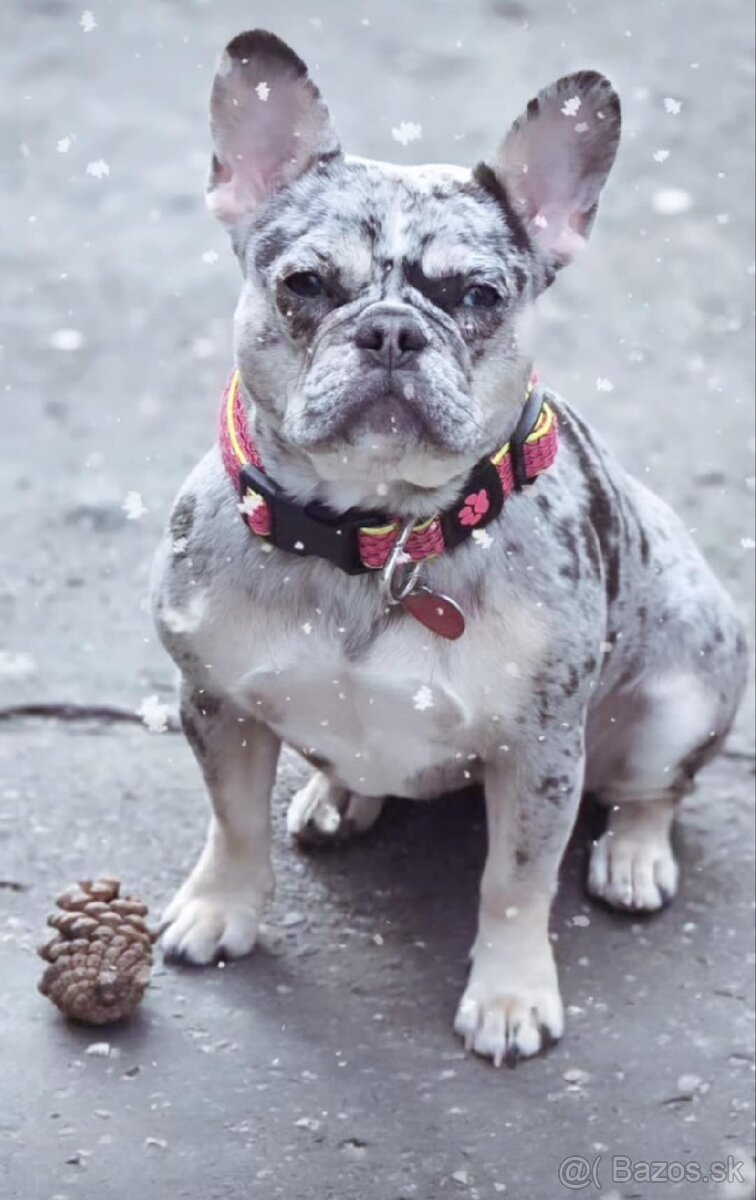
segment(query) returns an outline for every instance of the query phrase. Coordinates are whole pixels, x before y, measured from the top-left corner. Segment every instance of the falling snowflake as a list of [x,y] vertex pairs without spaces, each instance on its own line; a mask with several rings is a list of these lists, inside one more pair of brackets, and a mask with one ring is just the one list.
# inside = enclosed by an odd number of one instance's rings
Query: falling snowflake
[[743,549],[747,550],[751,550],[756,549],[756,541],[752,538],[748,537],[744,537],[740,539],[740,545]]
[[416,710],[423,711],[433,706],[433,698],[431,690],[427,685],[421,685],[413,698],[414,706]]
[[511,661],[505,664],[505,671],[511,678],[520,678],[522,673],[518,663]]
[[175,556],[179,556],[185,553],[188,545],[188,537],[179,537],[174,540],[172,544],[172,552]]
[[96,27],[97,23],[93,14],[90,10],[84,10],[81,14],[79,24],[84,33],[91,33]]
[[533,219],[533,224],[540,228],[546,228],[548,225],[548,221],[543,214],[538,212]]
[[306,635],[310,635],[312,633],[313,627],[311,623],[305,622],[302,626],[302,630]]
[[261,81],[254,89],[258,97],[261,102],[266,102],[270,94],[270,88],[266,81]]
[[579,133],[583,133],[588,131],[590,127],[587,122],[580,122],[575,125],[575,132]]
[[568,117],[575,117],[582,104],[580,96],[574,96],[567,100],[561,109],[562,114]]
[[0,650],[0,678],[7,679],[21,679],[34,673],[36,669],[35,661],[31,655],[25,652],[16,652],[4,650]]
[[127,520],[137,520],[144,516],[148,510],[144,504],[140,493],[136,491],[130,491],[127,494],[121,509],[125,512]]
[[653,152],[653,157],[654,161],[661,163],[665,162],[669,158],[670,152],[668,149],[659,149]]
[[214,250],[210,250],[203,253],[201,256],[202,261],[207,264],[213,264],[219,260],[219,254]]
[[238,509],[243,515],[252,515],[259,507],[265,503],[263,497],[252,489],[247,489],[244,497],[238,505]]
[[156,693],[143,699],[137,711],[147,729],[153,733],[161,733],[166,731],[168,727],[168,719],[171,713],[171,708],[162,702]]
[[493,539],[486,529],[482,529],[478,530],[474,530],[472,534],[473,541],[481,548],[485,550],[489,549],[493,544]]
[[80,330],[69,328],[62,328],[55,331],[50,335],[49,344],[55,349],[65,351],[75,351],[81,348],[84,343],[84,337]]
[[86,167],[86,173],[94,178],[99,179],[109,176],[110,172],[110,168],[107,162],[102,159],[89,162]]
[[682,106],[682,102],[672,97],[666,97],[664,100],[664,106],[667,113],[671,115],[677,115],[680,113]]
[[56,150],[62,154],[68,153],[72,143],[72,139],[69,135],[59,139],[56,143]]
[[422,135],[422,125],[407,121],[403,121],[396,127],[392,128],[392,136],[394,140],[405,146],[411,142],[419,139]]
[[662,215],[679,215],[688,211],[693,205],[693,198],[690,193],[682,189],[674,188],[667,188],[656,191],[651,198],[651,203],[654,211]]
[[595,385],[597,390],[603,392],[610,392],[614,390],[614,384],[608,378],[598,377]]
[[573,917],[571,922],[573,926],[582,928],[590,926],[590,919],[584,915],[577,915]]
[[161,611],[161,621],[167,629],[174,633],[182,634],[196,631],[202,622],[206,609],[206,597],[201,593],[193,592],[187,606],[181,608],[164,606]]

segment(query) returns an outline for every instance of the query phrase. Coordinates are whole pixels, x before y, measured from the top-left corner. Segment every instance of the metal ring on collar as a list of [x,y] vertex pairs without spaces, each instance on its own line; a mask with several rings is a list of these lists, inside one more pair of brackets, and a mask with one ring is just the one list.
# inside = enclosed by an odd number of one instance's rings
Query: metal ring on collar
[[421,563],[403,561],[405,548],[415,526],[415,518],[410,518],[405,522],[388,559],[381,573],[381,589],[389,603],[393,605],[398,604],[414,590],[421,567]]

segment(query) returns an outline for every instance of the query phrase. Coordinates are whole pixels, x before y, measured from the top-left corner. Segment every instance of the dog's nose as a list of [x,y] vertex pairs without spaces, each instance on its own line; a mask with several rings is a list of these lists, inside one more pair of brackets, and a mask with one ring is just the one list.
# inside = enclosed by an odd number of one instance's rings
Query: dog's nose
[[394,313],[384,313],[368,316],[361,322],[355,334],[355,342],[358,347],[366,352],[373,361],[390,369],[406,365],[428,345],[428,339],[418,321],[410,315]]

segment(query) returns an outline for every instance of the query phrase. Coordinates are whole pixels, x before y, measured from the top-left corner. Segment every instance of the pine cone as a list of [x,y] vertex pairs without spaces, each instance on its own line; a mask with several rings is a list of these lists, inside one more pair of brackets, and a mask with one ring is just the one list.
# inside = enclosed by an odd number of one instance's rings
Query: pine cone
[[48,924],[58,931],[38,952],[48,963],[38,989],[68,1017],[90,1025],[102,1025],[119,1021],[133,1011],[140,1002],[149,983],[152,964],[152,937],[145,922],[147,906],[132,897],[120,897],[120,882],[106,878],[74,885],[57,898],[56,904],[62,911],[49,917]]

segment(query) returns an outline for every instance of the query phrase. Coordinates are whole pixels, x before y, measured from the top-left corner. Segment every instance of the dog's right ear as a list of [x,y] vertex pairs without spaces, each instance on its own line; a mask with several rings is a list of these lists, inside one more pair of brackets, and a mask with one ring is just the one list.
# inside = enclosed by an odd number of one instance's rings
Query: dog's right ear
[[237,35],[226,47],[216,73],[211,96],[212,166],[207,195],[208,207],[230,228],[250,219],[273,191],[295,179],[316,161],[340,152],[328,111],[302,60],[282,41],[268,32],[258,30]]

